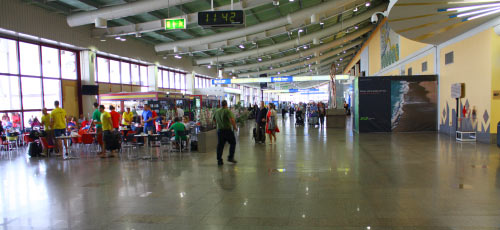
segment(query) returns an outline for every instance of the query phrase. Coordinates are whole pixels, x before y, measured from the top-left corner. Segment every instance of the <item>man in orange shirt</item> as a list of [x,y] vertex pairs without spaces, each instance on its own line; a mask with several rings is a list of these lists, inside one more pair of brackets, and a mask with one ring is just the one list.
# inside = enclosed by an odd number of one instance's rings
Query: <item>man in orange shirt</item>
[[118,130],[119,128],[120,121],[121,119],[121,115],[117,112],[115,111],[115,107],[111,105],[109,107],[110,111],[111,110],[110,114],[111,116],[113,129]]

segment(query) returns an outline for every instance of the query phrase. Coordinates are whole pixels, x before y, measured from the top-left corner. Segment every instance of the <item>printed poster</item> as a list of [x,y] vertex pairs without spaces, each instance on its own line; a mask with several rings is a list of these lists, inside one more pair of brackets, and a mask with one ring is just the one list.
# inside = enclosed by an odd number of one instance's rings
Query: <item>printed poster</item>
[[381,28],[380,32],[381,34],[381,64],[382,69],[398,61],[399,61],[400,57],[400,38],[398,34],[397,34],[391,29],[390,28],[388,23],[385,23]]

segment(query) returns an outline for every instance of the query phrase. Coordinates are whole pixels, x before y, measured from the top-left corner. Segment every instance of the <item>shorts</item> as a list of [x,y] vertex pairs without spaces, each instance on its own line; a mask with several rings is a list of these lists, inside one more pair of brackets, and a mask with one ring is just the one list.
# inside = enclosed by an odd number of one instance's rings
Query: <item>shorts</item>
[[112,134],[110,130],[106,130],[104,131],[103,132],[103,140],[104,144],[108,144],[106,143],[109,142],[111,137],[112,137],[111,133]]
[[54,135],[55,137],[59,137],[63,135],[65,135],[66,131],[65,129],[54,129]]
[[145,134],[148,134],[148,131],[154,131],[154,127],[152,126],[144,126],[143,131]]

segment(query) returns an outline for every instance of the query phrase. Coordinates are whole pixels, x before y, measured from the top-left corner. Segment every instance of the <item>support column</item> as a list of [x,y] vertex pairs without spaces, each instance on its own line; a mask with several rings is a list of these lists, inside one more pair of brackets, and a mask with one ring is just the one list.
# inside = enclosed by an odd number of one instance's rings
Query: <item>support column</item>
[[155,65],[149,65],[148,68],[148,91],[158,91],[158,67]]
[[[95,71],[96,53],[90,50],[80,51],[80,56],[81,78],[81,85],[95,85]],[[82,107],[83,111],[81,111],[87,118],[91,118],[92,114],[94,110],[93,105],[94,102],[97,102],[97,99],[95,95],[82,95]]]
[[195,74],[193,73],[187,73],[186,76],[186,94],[191,95],[195,94],[194,93],[195,86],[194,83],[194,78]]

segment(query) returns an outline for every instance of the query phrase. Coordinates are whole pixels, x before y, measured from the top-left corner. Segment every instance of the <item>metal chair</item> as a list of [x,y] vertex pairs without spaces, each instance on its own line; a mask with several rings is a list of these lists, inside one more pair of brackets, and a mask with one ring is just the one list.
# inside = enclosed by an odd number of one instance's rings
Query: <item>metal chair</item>
[[[182,152],[184,146],[184,142],[187,142],[187,131],[177,131],[176,134],[176,139],[175,137],[174,141],[171,141],[171,151],[175,150],[174,149],[172,146],[172,143],[176,143],[177,144],[179,148],[179,152]],[[182,140],[185,138],[186,138],[186,140]],[[179,138],[177,138],[178,135]]]
[[149,135],[148,139],[148,143],[150,148],[150,159],[153,160],[153,150],[155,149],[158,151],[161,156],[161,160],[163,160],[163,153],[161,149],[162,145],[161,144],[161,135]]
[[8,146],[9,150],[17,149],[16,150],[19,148],[18,139],[19,141],[19,136],[17,135],[10,136],[8,135],[7,134],[6,139],[8,143]]

